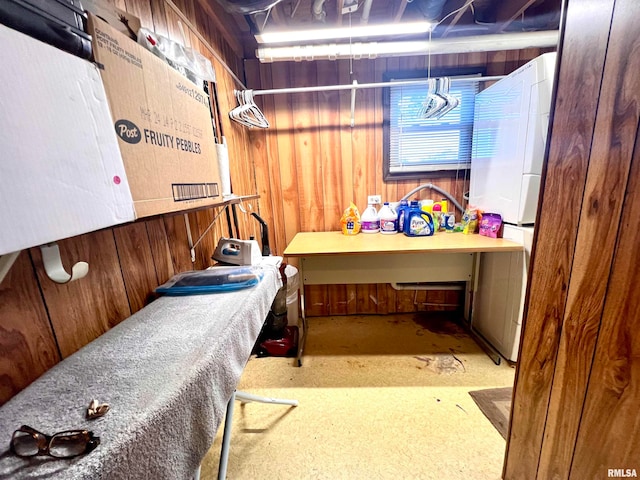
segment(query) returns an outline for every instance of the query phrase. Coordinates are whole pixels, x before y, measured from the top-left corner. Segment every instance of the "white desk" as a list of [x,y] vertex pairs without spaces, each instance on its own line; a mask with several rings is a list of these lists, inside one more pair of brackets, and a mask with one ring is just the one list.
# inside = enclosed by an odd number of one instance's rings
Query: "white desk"
[[466,282],[465,297],[465,318],[471,318],[472,300],[477,287],[477,274],[481,253],[490,253],[522,251],[524,246],[512,241],[458,233],[439,232],[430,237],[408,237],[404,235],[362,234],[347,236],[339,232],[299,232],[283,252],[286,257],[300,257],[301,299],[301,312],[303,331],[300,339],[298,353],[298,365],[300,365],[306,339],[307,327],[304,303],[304,285],[439,282]]

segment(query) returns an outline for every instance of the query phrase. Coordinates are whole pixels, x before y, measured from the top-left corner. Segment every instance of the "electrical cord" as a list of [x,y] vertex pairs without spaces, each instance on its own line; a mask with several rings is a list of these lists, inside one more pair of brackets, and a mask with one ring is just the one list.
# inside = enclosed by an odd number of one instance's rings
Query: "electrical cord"
[[432,30],[439,25],[446,19],[471,5],[473,9],[472,3],[473,4],[475,0],[471,0],[461,7],[451,12],[444,17],[431,28],[431,30]]

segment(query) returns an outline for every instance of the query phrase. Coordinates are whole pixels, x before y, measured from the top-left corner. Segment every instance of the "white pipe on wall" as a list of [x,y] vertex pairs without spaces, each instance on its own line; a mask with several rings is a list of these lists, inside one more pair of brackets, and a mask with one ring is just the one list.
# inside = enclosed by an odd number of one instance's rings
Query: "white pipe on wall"
[[452,284],[434,283],[430,284],[420,283],[394,283],[389,284],[394,289],[398,291],[408,290],[435,291],[440,291],[444,290],[453,291],[463,291],[465,287],[459,284]]
[[430,50],[430,55],[467,53],[553,47],[557,46],[559,39],[559,34],[558,30],[533,32],[496,34],[480,36],[449,38],[445,39],[396,42],[377,42],[342,44],[331,44],[273,47],[261,47],[256,50],[256,56],[262,63],[269,63],[279,61],[307,61],[327,59],[331,60],[352,58],[356,59],[367,58],[372,59],[380,57],[424,55]]
[[361,17],[360,22],[362,24],[367,24],[369,19],[370,12],[373,0],[365,0],[364,3]]

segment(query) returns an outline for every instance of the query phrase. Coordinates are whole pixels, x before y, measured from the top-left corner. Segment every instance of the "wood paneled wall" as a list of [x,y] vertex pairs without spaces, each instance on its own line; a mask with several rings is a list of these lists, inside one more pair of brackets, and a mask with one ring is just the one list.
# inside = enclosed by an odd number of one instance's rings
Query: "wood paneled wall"
[[[383,201],[396,201],[419,185],[431,182],[453,194],[461,204],[469,183],[464,171],[459,174],[410,180],[383,182],[383,120],[382,89],[363,89],[356,93],[355,128],[350,127],[350,90],[299,94],[281,94],[257,96],[256,100],[272,124],[266,131],[251,132],[249,138],[255,165],[261,212],[273,229],[272,245],[281,253],[297,232],[340,230],[339,218],[352,200],[363,212],[369,194],[381,194]],[[322,85],[381,82],[385,72],[412,71],[427,71],[427,57],[423,56],[368,60],[354,60],[351,65],[348,60],[293,63],[261,64],[256,60],[246,61],[247,86],[254,89],[264,89]],[[305,299],[308,315],[329,315],[407,312],[431,309],[456,309],[462,302],[462,294],[454,291],[396,291],[388,285],[340,285],[307,287]],[[508,74],[523,64],[548,50],[529,49],[518,51],[432,56],[431,67],[485,67],[488,75]],[[441,198],[430,190],[423,190],[411,198]]]
[[640,296],[636,293],[640,269],[637,235],[640,224],[640,72],[640,4],[633,0],[589,2],[568,1],[549,151],[532,260],[520,360],[518,366],[504,479],[588,479],[609,477],[609,469],[623,469],[624,476],[633,475],[625,469],[640,469]]
[[[196,250],[196,261],[192,264],[187,239],[187,225],[183,214],[156,217],[59,241],[63,263],[69,267],[77,261],[88,261],[90,270],[86,278],[64,285],[55,284],[45,275],[39,248],[23,251],[5,279],[0,284],[0,405],[6,401],[58,362],[140,309],[151,299],[155,288],[177,272],[205,268],[213,263],[210,258],[220,236],[230,236],[225,215],[221,216]],[[242,77],[242,62],[217,29],[217,19],[212,19],[198,1],[189,0],[117,0],[115,5],[140,17],[142,25],[183,43],[178,21],[182,21],[186,36],[184,43],[197,49],[212,61],[217,75],[217,87],[223,128],[229,147],[233,191],[238,195],[253,195],[257,192],[247,130],[231,124],[226,114],[235,104],[232,90],[239,86],[211,53],[210,46]],[[199,238],[220,211],[220,207],[197,210],[188,214],[188,221],[193,239]],[[238,209],[240,238],[259,237],[259,224],[251,217]],[[259,212],[259,204],[254,200],[243,205],[247,211]],[[196,29],[208,45],[204,44],[195,34]]]

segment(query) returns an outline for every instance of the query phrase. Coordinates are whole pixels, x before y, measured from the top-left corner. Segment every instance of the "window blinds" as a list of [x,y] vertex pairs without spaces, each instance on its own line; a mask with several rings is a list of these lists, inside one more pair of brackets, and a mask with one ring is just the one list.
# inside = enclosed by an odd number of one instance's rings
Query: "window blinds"
[[478,82],[452,82],[449,93],[458,98],[460,105],[439,119],[423,119],[419,114],[427,95],[427,85],[423,85],[390,87],[390,133],[389,164],[391,173],[409,173],[470,168],[474,112],[474,99],[478,89]]

